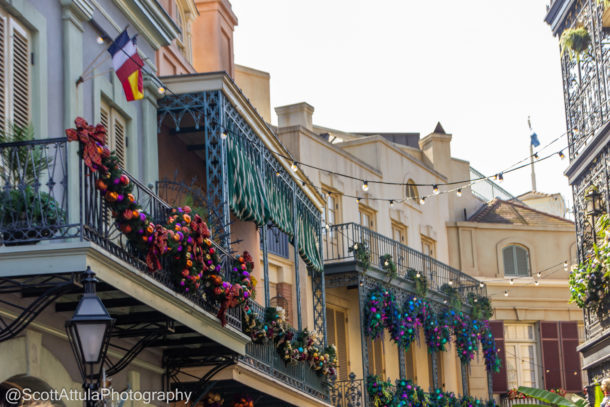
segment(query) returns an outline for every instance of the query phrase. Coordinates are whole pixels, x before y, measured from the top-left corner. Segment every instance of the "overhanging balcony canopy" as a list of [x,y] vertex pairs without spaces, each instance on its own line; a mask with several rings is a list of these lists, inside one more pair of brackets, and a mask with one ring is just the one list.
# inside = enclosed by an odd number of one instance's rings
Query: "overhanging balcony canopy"
[[217,235],[227,235],[223,245],[229,246],[228,233],[231,213],[240,220],[251,221],[260,226],[271,223],[290,236],[305,263],[314,270],[323,271],[319,228],[323,199],[301,172],[290,171],[292,160],[273,132],[256,111],[233,81],[224,73],[182,75],[161,78],[172,92],[159,101],[158,115],[159,121],[159,131],[168,131],[182,140],[190,151],[196,151],[205,162],[205,174],[210,216],[209,221]]

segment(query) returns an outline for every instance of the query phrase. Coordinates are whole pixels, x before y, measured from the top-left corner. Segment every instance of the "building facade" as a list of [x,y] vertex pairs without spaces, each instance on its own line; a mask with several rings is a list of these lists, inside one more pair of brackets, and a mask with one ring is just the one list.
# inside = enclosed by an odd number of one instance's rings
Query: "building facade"
[[[560,62],[562,71],[567,135],[570,163],[565,173],[572,187],[574,202],[574,213],[577,232],[578,252],[579,261],[583,264],[587,263],[593,254],[594,245],[603,246],[604,239],[597,234],[604,228],[597,224],[600,217],[608,213],[608,173],[607,169],[608,131],[608,54],[606,45],[610,14],[604,2],[569,1],[557,1],[549,3],[545,20],[558,40],[563,38],[564,48]],[[607,291],[601,289],[601,308],[595,309],[589,302],[583,303],[586,339],[579,349],[583,356],[583,367],[589,378],[589,383],[598,382],[610,374],[610,341],[607,309],[603,311],[603,305],[608,303]],[[575,35],[585,39],[580,47],[567,47],[565,40]],[[573,271],[581,274],[582,266]]]

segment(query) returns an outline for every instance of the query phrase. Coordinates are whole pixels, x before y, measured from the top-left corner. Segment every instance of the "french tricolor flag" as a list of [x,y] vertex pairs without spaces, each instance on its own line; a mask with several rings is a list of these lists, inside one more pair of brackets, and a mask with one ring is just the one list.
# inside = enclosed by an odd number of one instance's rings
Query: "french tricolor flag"
[[139,100],[143,98],[143,79],[141,70],[144,64],[139,55],[136,47],[135,36],[130,39],[126,29],[118,36],[108,49],[112,57],[112,64],[117,76],[121,82],[126,96],[127,101]]

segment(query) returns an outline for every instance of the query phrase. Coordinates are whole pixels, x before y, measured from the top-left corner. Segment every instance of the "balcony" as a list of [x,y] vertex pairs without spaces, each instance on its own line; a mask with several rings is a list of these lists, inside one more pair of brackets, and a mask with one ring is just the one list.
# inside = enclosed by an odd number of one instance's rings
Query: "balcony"
[[[164,352],[164,364],[174,367],[199,365],[212,359],[224,362],[235,360],[256,370],[269,379],[323,402],[329,398],[324,382],[306,365],[286,366],[271,345],[255,345],[242,333],[241,308],[228,309],[226,326],[222,328],[216,316],[220,305],[207,299],[203,291],[184,293],[166,267],[150,274],[143,255],[132,246],[111,220],[110,212],[95,185],[97,178],[80,160],[71,160],[67,152],[72,151],[65,138],[52,139],[0,144],[2,188],[0,192],[0,235],[2,239],[0,270],[0,296],[13,293],[44,300],[45,307],[54,305],[56,312],[73,312],[81,289],[73,287],[57,296],[47,294],[57,286],[51,284],[52,280],[70,280],[65,276],[78,276],[90,263],[100,280],[98,293],[117,322],[113,338],[139,338],[144,347],[158,347]],[[165,223],[171,207],[148,188],[129,175],[133,194],[153,223]],[[19,317],[8,336],[0,326],[0,341],[8,339],[26,327],[36,315],[30,310]],[[222,272],[228,279],[234,257],[220,246],[213,243],[222,261]],[[111,374],[117,372],[129,364],[130,360],[121,360]],[[186,348],[196,358],[184,358]],[[134,351],[130,357],[135,357],[139,351]]]
[[355,223],[332,225],[327,231],[323,240],[324,246],[325,272],[328,278],[335,274],[341,274],[359,268],[354,258],[354,253],[349,250],[356,243],[366,243],[370,252],[370,268],[377,271],[382,271],[381,256],[390,254],[397,266],[397,277],[404,280],[409,280],[408,274],[410,270],[416,270],[426,277],[429,288],[439,293],[443,285],[448,284],[458,289],[464,300],[469,292],[485,296],[486,288],[476,279],[429,256],[415,250],[401,243]]

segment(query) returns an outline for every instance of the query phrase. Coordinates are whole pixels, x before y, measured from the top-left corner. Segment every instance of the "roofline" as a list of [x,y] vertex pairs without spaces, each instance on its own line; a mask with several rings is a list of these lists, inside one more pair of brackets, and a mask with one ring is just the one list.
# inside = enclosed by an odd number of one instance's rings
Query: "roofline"
[[500,202],[503,202],[517,207],[535,212],[555,219],[563,221],[569,224],[576,225],[573,221],[535,209],[529,206],[520,204],[510,201],[503,200],[498,198],[494,198],[493,200],[488,202],[482,205],[487,205],[487,207],[483,206],[472,215],[467,221],[471,223],[491,223],[504,224],[499,222],[486,222],[471,220],[473,218],[483,211],[491,209],[495,205]]

